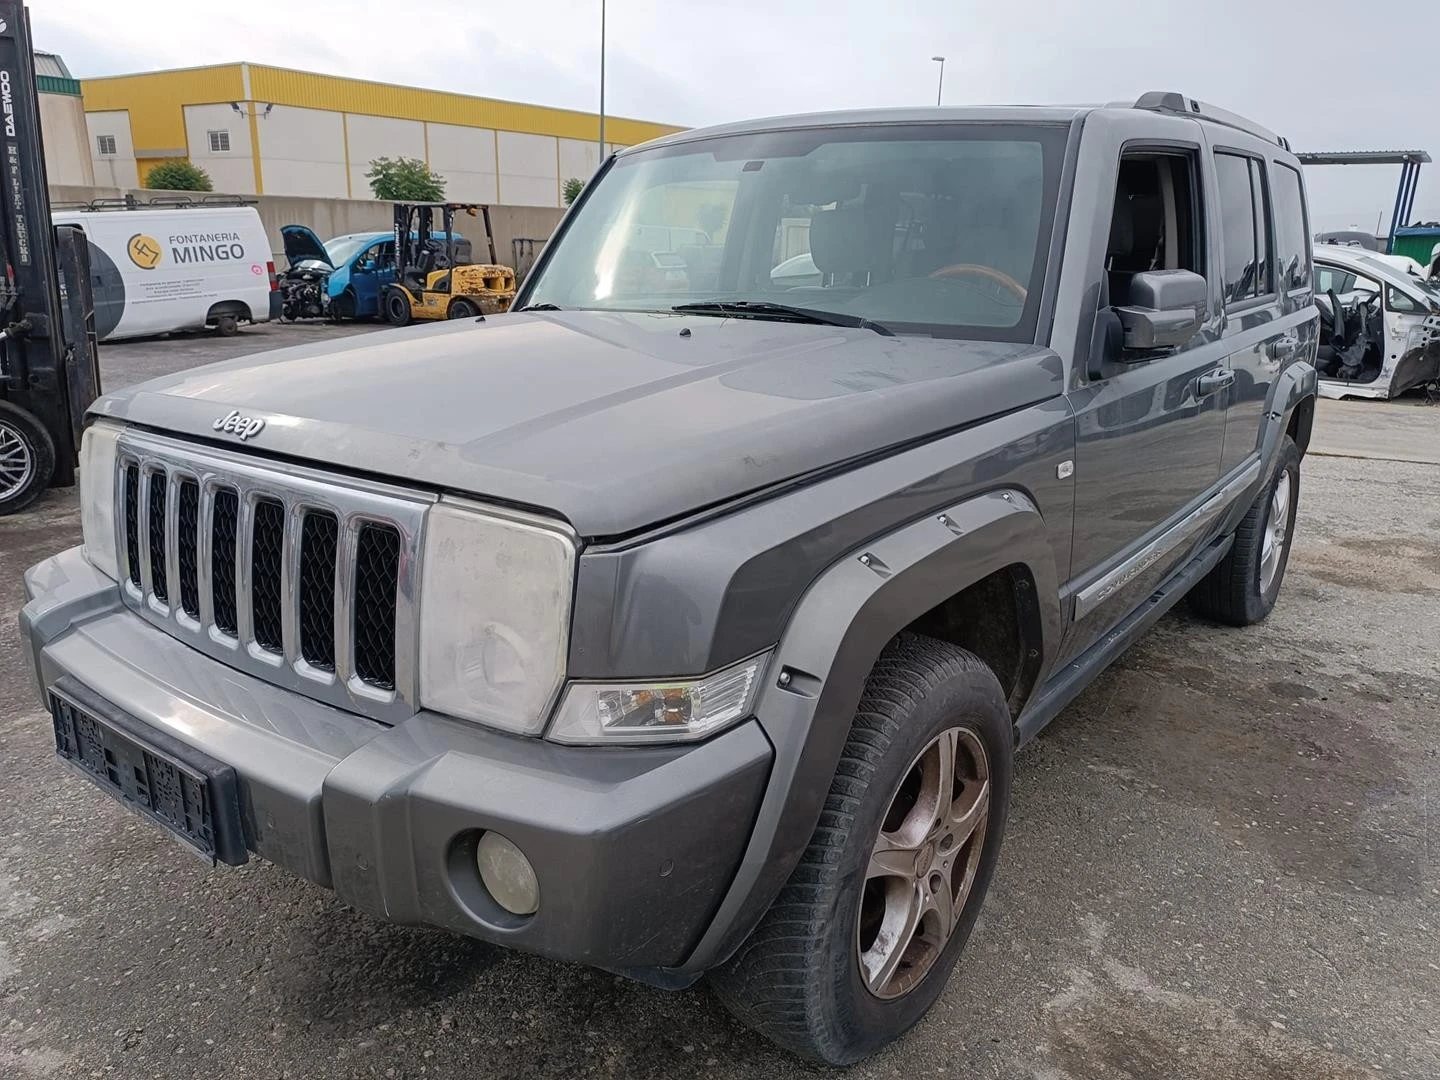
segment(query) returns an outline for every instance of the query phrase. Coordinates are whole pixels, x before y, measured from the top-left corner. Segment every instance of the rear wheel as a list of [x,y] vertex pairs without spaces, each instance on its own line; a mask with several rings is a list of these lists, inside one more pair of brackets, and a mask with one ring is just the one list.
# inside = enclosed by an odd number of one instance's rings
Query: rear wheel
[[1263,485],[1235,533],[1231,549],[1224,558],[1189,594],[1190,607],[1202,616],[1235,626],[1251,625],[1266,618],[1275,605],[1288,562],[1299,495],[1300,452],[1292,438],[1286,434],[1281,445],[1277,467],[1268,484]]
[[32,414],[8,402],[0,401],[0,515],[15,513],[31,505],[45,490],[53,475],[55,459],[53,442],[48,432]]
[[238,331],[239,323],[237,317],[231,314],[222,314],[215,317],[215,327],[218,334],[224,337],[234,336]]
[[387,290],[384,300],[384,311],[387,321],[392,325],[398,327],[408,325],[411,321],[412,315],[409,297],[404,291],[395,287]]
[[908,633],[891,643],[872,671],[814,836],[795,871],[751,937],[731,961],[710,976],[719,996],[742,1021],[798,1055],[836,1065],[850,1064],[879,1050],[918,1022],[939,997],[973,927],[997,862],[1011,784],[1013,731],[1004,693],[990,668],[962,648]]
[[448,310],[447,318],[454,320],[477,317],[480,313],[476,305],[464,297],[453,300]]

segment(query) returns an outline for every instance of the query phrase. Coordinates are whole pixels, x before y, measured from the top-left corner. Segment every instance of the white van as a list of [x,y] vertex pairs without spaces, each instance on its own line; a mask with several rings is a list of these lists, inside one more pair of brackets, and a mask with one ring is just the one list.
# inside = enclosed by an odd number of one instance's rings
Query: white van
[[88,209],[53,211],[53,223],[79,225],[87,235],[95,308],[96,331],[100,341],[211,327],[224,336],[235,333],[240,323],[267,321],[278,316],[280,295],[269,242],[257,211],[252,206],[172,205],[141,204],[138,208],[104,209],[93,203]]

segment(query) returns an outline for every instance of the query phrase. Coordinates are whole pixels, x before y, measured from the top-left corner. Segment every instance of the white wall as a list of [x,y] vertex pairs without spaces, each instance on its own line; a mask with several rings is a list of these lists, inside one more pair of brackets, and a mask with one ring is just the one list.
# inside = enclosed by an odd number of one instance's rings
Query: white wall
[[[85,117],[89,148],[96,185],[109,187],[136,188],[139,182],[128,110],[87,113]],[[116,154],[112,156],[100,156],[97,141],[98,135],[112,135],[116,142]],[[52,176],[51,184],[59,182]]]
[[[207,171],[216,191],[239,194],[252,194],[256,192],[248,115],[240,115],[227,103],[184,106],[184,113],[189,161]],[[230,150],[211,152],[208,135],[211,130],[228,132]],[[242,103],[242,108],[254,108],[249,103]]]
[[40,119],[43,136],[46,170],[51,183],[93,185],[95,181],[82,98],[77,95],[46,93],[38,94]]
[[600,154],[598,143],[594,141],[583,141],[563,138],[559,140],[560,164],[560,176],[562,181],[572,178],[577,178],[586,183],[599,168]]
[[557,139],[552,136],[502,131],[497,134],[500,172],[500,201],[512,205],[555,206],[560,204]]
[[[262,183],[267,193],[322,198],[346,198],[348,193],[345,157],[345,134],[343,116],[337,112],[276,105],[268,115],[257,121],[262,163]],[[370,192],[361,184],[354,197],[367,197]]]
[[496,178],[496,139],[494,130],[435,123],[427,123],[426,128],[430,167],[445,178],[445,198],[456,201],[498,202]]
[[425,126],[422,122],[382,117],[347,114],[351,182],[353,197],[367,198],[372,194],[365,174],[369,171],[371,161],[379,157],[406,157],[425,160]]

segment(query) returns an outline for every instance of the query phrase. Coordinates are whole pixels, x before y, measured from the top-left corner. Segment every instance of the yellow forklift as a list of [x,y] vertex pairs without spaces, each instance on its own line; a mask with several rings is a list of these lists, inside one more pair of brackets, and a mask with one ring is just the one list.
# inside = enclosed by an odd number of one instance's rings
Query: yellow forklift
[[[507,311],[517,291],[514,270],[497,262],[488,204],[426,202],[394,204],[395,282],[386,288],[381,305],[390,324],[403,327],[412,321],[469,318]],[[456,236],[454,225],[457,214],[482,220],[490,261],[487,265],[468,262],[470,247]]]

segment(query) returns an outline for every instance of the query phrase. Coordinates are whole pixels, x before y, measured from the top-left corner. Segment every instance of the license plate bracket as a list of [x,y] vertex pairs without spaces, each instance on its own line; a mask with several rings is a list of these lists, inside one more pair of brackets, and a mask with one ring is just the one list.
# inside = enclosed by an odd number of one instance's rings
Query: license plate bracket
[[58,756],[123,804],[165,828],[187,846],[211,861],[242,866],[248,859],[243,832],[237,779],[233,768],[128,715],[104,701],[67,676],[62,676],[48,691]]

